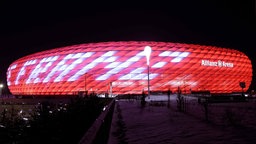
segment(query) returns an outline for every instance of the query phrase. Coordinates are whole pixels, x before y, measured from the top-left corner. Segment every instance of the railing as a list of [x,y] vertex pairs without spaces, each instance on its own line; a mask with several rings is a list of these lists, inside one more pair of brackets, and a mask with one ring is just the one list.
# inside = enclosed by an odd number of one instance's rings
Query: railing
[[226,97],[222,96],[218,97],[219,96],[211,97],[203,97],[187,96],[183,96],[185,101],[184,106],[185,104],[185,108],[184,112],[190,115],[200,119],[205,120],[212,123],[213,124],[221,126],[239,126],[248,127],[256,129],[256,121],[255,123],[256,116],[255,112],[256,110],[256,103],[254,100],[245,98],[240,96],[229,96],[227,95]]
[[113,111],[114,111],[115,99],[113,99],[105,108],[105,109],[95,121],[92,125],[87,131],[80,141],[79,140],[79,144],[93,144],[97,143],[106,144],[108,140],[108,135],[110,128],[112,119]]

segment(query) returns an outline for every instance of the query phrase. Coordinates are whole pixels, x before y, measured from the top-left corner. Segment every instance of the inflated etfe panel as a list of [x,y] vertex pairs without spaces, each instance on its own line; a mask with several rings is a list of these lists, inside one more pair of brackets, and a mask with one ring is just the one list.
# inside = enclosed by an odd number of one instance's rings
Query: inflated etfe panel
[[[164,42],[149,42],[145,41],[141,42],[131,41],[127,42],[107,42],[83,44],[69,46],[40,52],[23,57],[13,62],[9,67],[7,73],[7,80],[9,89],[13,95],[68,95],[83,91],[93,91],[97,93],[103,93],[111,91],[116,94],[132,93],[142,93],[143,89],[146,93],[148,89],[148,77],[149,75],[150,91],[168,91],[166,90],[176,91],[179,86],[183,92],[208,90],[212,93],[222,93],[239,92],[242,90],[238,83],[246,82],[245,92],[251,84],[252,76],[252,66],[251,62],[247,56],[241,52],[235,50],[210,46],[187,44]],[[144,49],[146,46],[150,46],[152,50],[150,54],[149,63],[148,67]]]

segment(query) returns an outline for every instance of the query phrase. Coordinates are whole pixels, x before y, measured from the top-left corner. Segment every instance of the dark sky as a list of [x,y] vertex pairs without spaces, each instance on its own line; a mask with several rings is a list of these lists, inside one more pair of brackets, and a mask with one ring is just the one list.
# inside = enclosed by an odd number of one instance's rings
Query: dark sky
[[129,40],[158,41],[176,42],[217,46],[235,49],[243,52],[248,55],[254,65],[256,65],[255,51],[256,45],[256,21],[255,0],[224,0],[214,1],[208,0],[196,1],[185,1],[179,0],[166,3],[148,2],[150,1],[140,2],[119,2],[121,3],[97,2],[75,3],[74,1],[57,3],[57,2],[12,2],[8,0],[4,0],[0,2],[0,65],[0,82],[6,83],[6,72],[8,67],[13,61],[26,55],[45,50],[69,45],[93,42]]

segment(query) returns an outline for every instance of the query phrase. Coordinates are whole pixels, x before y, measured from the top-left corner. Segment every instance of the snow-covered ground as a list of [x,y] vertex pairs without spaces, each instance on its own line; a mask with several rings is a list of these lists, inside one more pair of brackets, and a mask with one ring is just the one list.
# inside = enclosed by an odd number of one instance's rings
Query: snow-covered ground
[[190,97],[186,97],[186,105],[185,112],[179,112],[177,109],[177,100],[176,95],[170,95],[170,107],[167,107],[168,96],[150,96],[150,99],[146,98],[147,103],[145,107],[142,107],[139,100],[117,100],[116,103],[108,143],[113,144],[125,143],[132,144],[201,144],[224,144],[228,143],[245,144],[256,143],[256,137],[255,116],[256,118],[255,110],[256,104],[248,102],[234,103],[230,103],[208,104],[208,121],[205,120],[205,110],[203,106],[198,103],[197,99]]

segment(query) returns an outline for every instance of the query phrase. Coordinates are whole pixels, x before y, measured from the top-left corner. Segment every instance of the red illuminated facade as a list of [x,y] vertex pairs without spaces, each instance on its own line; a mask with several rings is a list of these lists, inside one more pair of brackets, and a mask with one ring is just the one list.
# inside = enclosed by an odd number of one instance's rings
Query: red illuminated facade
[[209,46],[163,42],[141,42],[129,41],[127,42],[109,42],[82,44],[64,47],[40,52],[26,56],[15,61],[9,66],[7,73],[7,82],[10,92],[15,95],[71,95],[80,91],[93,91],[99,93],[104,93],[109,91],[111,87],[113,93],[117,94],[132,93],[140,93],[144,90],[147,91],[148,77],[147,63],[144,51],[145,46],[149,46],[153,49],[150,58],[150,71],[149,75],[151,91],[166,91],[169,89],[175,92],[179,86],[183,92],[208,90],[212,93],[221,93],[242,92],[238,82],[246,82],[245,92],[251,84],[252,76],[252,67],[250,59],[243,53],[236,50]]

